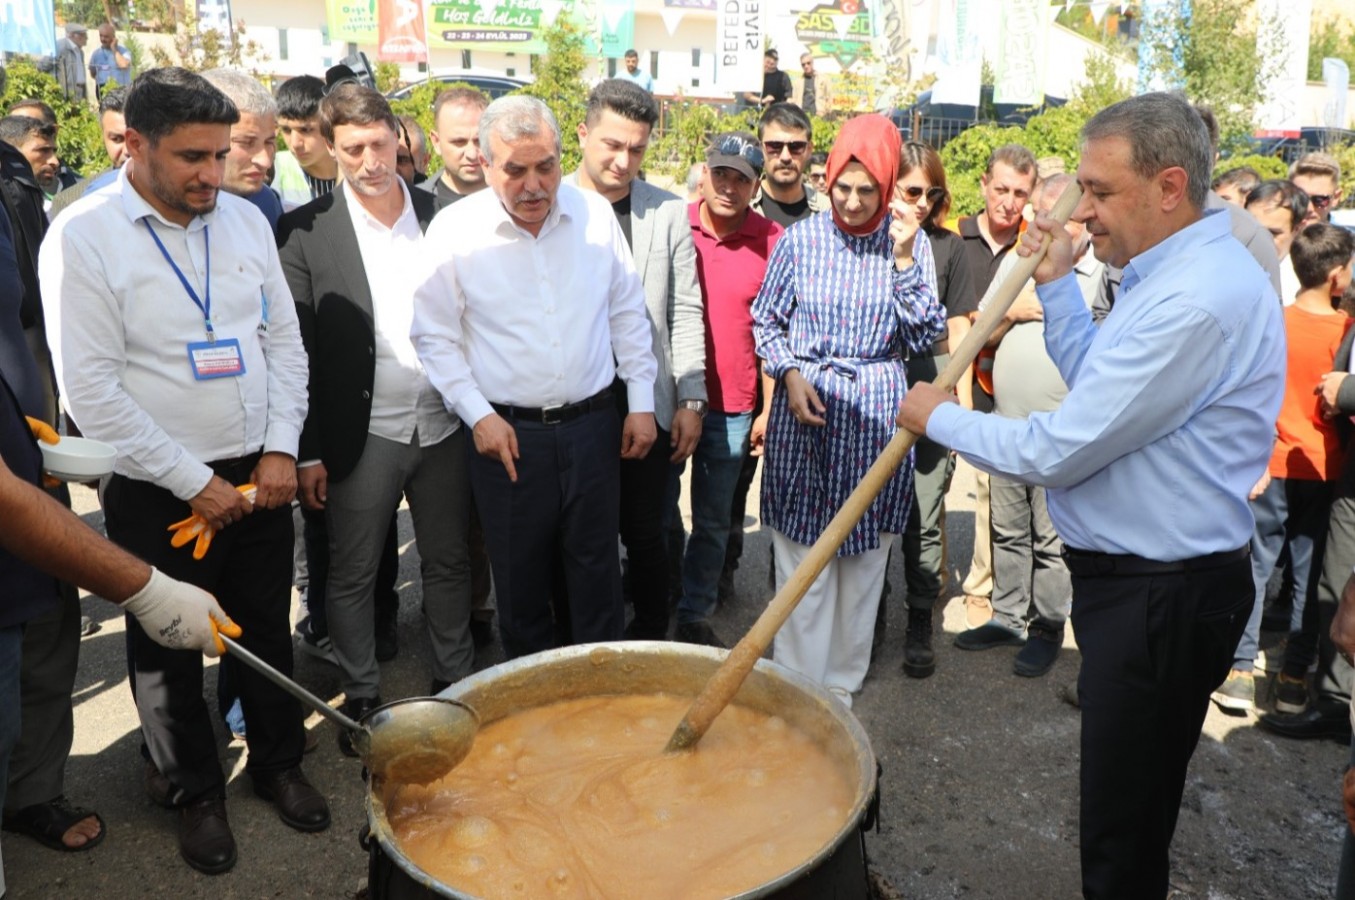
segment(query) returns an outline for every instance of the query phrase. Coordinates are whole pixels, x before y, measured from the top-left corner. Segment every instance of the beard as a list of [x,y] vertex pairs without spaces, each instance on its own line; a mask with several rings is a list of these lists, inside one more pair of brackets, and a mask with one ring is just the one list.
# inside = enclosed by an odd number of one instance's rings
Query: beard
[[168,207],[176,211],[191,215],[200,215],[213,211],[217,205],[218,189],[211,189],[210,198],[194,203],[189,197],[186,189],[167,182],[155,164],[152,162],[145,166],[138,166],[137,173],[145,172],[147,179],[147,186],[155,197]]

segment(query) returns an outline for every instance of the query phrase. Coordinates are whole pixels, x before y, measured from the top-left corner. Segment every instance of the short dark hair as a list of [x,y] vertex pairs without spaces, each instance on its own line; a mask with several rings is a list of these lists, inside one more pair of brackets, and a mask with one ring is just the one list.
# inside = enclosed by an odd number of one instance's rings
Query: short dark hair
[[603,112],[610,111],[630,121],[646,124],[652,129],[659,120],[658,108],[651,94],[633,82],[623,79],[607,79],[598,83],[589,94],[585,114],[585,124],[590,127],[596,124]]
[[57,126],[32,117],[20,115],[7,115],[0,119],[0,140],[5,142],[17,148],[29,140],[33,134],[51,140],[55,138]]
[[1211,149],[1217,154],[1220,135],[1220,130],[1217,118],[1212,109],[1207,105],[1195,103],[1194,110],[1204,124],[1208,135]]
[[100,98],[98,110],[100,116],[108,112],[123,113],[130,88],[125,86],[119,86],[104,93]]
[[311,119],[317,115],[320,102],[325,93],[325,82],[316,76],[308,75],[291,77],[280,85],[276,93],[279,118],[300,121]]
[[1355,251],[1355,236],[1341,227],[1323,223],[1316,223],[1308,226],[1295,238],[1290,251],[1290,257],[1300,284],[1305,289],[1320,287],[1327,279],[1332,270],[1349,264]]
[[163,67],[144,71],[132,84],[124,106],[126,125],[147,138],[152,146],[181,125],[192,124],[211,124],[234,125],[240,120],[238,110],[226,95],[201,76],[181,67]]
[[779,60],[779,56],[778,51],[773,48],[767,48],[764,53],[764,58],[770,58],[775,60]]
[[400,125],[387,100],[378,91],[351,82],[336,85],[319,103],[320,131],[325,140],[332,144],[336,127],[342,125],[369,125],[383,122],[396,134],[400,134]]
[[759,140],[763,137],[766,127],[770,124],[775,124],[785,129],[803,131],[807,139],[811,139],[813,134],[812,125],[807,115],[800,106],[789,102],[777,102],[768,106],[759,119],[757,132]]
[[441,91],[436,97],[432,107],[435,125],[442,108],[449,105],[462,105],[477,108],[482,111],[489,105],[490,99],[481,91],[472,87],[456,87]]
[[638,58],[638,53],[635,49],[631,48],[632,49],[627,49],[623,55],[623,58],[635,57]]
[[40,99],[34,98],[26,98],[16,102],[9,107],[8,114],[15,114],[18,109],[32,109],[38,112],[43,122],[54,126],[58,125],[58,119],[52,107]]
[[1291,216],[1291,230],[1296,229],[1308,214],[1310,202],[1308,195],[1289,180],[1271,180],[1260,183],[1246,195],[1244,207],[1249,209],[1255,205],[1268,204],[1287,209]]
[[1037,162],[1032,152],[1024,146],[1016,143],[1009,143],[995,148],[991,153],[987,161],[984,174],[991,176],[997,163],[1005,164],[1021,174],[1029,174],[1035,178],[1038,169]]
[[828,155],[825,151],[816,151],[808,157],[806,167],[818,165],[822,165],[826,166]]
[[1210,188],[1216,192],[1225,187],[1232,186],[1236,187],[1240,194],[1245,197],[1263,181],[1260,175],[1254,168],[1248,166],[1240,166],[1222,173],[1215,177]]

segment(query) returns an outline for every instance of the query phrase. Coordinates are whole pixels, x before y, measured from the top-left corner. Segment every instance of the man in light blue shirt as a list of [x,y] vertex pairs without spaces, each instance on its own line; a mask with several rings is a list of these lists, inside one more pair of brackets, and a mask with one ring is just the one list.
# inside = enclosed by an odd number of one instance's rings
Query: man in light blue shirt
[[117,42],[115,27],[110,23],[106,22],[99,26],[100,47],[89,56],[89,70],[96,82],[96,94],[101,97],[106,89],[129,86],[131,81],[131,55],[128,49]]
[[624,55],[625,71],[618,72],[615,77],[632,82],[652,94],[654,90],[654,84],[651,75],[639,68],[639,59],[637,51],[629,48]]
[[1189,762],[1214,688],[1224,680],[1254,599],[1247,548],[1254,523],[1246,497],[1268,461],[1284,386],[1285,344],[1280,307],[1268,277],[1231,233],[1227,213],[1205,212],[1212,157],[1208,134],[1192,108],[1176,95],[1148,94],[1110,106],[1085,124],[1078,180],[1085,193],[1072,217],[1086,225],[1097,259],[1126,269],[1119,301],[1098,331],[1078,289],[1068,234],[1045,216],[1036,220],[1019,252],[1029,256],[1045,233],[1053,236],[1049,253],[1034,274],[1044,312],[1046,346],[1070,390],[1060,409],[1023,420],[973,414],[928,384],[909,388],[898,422],[960,452],[978,468],[1047,488],[1050,517],[1065,543],[1073,590],[1072,622],[1083,660],[1077,691],[1081,708],[1081,853],[1084,897],[1164,897],[1168,889],[1168,853]]

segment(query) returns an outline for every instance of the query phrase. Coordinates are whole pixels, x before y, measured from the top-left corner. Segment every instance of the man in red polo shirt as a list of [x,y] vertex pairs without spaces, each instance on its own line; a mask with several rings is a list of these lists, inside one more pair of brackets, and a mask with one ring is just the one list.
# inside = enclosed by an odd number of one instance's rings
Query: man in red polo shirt
[[752,134],[731,133],[715,136],[699,181],[699,199],[689,206],[692,235],[696,247],[698,276],[705,299],[706,377],[709,408],[692,462],[691,498],[692,528],[682,568],[682,595],[678,605],[676,639],[687,642],[723,646],[708,623],[717,603],[718,580],[723,566],[730,523],[729,509],[752,432],[760,432],[753,420],[759,371],[752,333],[751,305],[760,288],[771,251],[783,228],[749,209],[764,163],[760,142]]

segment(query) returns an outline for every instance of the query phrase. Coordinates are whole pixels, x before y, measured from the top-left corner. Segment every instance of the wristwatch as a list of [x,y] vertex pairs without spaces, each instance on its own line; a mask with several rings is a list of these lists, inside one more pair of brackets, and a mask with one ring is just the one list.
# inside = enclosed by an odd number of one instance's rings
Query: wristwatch
[[694,412],[699,417],[704,419],[708,410],[708,404],[706,400],[692,399],[685,399],[678,402],[679,408]]

